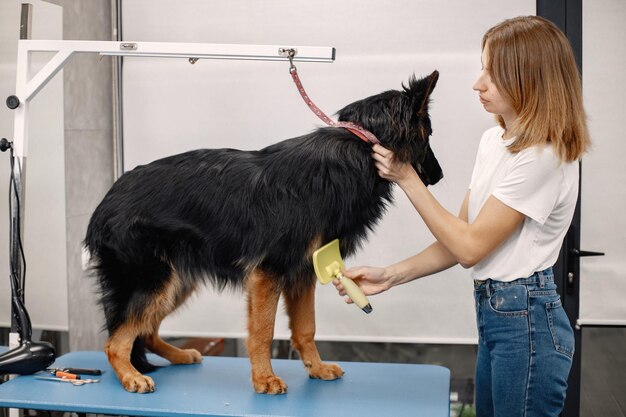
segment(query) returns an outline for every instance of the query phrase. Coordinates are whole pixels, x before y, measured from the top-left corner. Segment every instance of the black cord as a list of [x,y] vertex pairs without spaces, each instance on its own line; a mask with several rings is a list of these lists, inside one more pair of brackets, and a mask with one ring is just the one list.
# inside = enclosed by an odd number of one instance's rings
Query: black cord
[[[26,262],[25,254],[22,241],[21,224],[21,203],[13,168],[15,159],[13,156],[13,150],[11,147],[11,158],[12,164],[11,179],[13,182],[16,201],[16,209],[18,210],[16,218],[17,234],[17,240],[21,261],[21,267],[22,265],[21,274],[20,293],[19,295],[24,303],[25,301],[25,296]],[[21,167],[18,159],[18,164],[17,168],[21,179]]]
[[[17,225],[15,224],[13,214],[13,206],[12,199],[14,192],[16,196],[16,205],[17,213],[16,218],[19,219],[19,198],[17,195],[16,181],[14,177],[15,164],[14,161],[13,149],[10,147],[10,167],[9,192],[9,227],[10,249],[11,252],[10,257],[10,271],[13,291],[14,295],[21,296],[21,277],[18,277],[18,266],[15,262],[15,257],[13,251],[13,243],[12,239],[15,234],[15,227],[19,228],[19,220],[17,221]],[[19,237],[19,229],[17,231]]]
[[[26,265],[26,260],[21,235],[21,207],[20,198],[15,175],[16,170],[14,152],[12,144],[9,144],[10,156],[10,166],[11,170],[10,174],[9,193],[9,215],[10,221],[9,236],[16,236],[17,242],[17,248],[19,251],[19,258],[14,257],[13,246],[11,247],[10,266],[10,275],[12,286],[13,296],[18,298],[24,303],[25,289]],[[14,194],[15,200],[15,223],[13,220],[13,206],[10,200]],[[18,161],[17,167],[18,173],[21,173],[21,168]]]
[[[26,267],[26,261],[21,236],[21,209],[20,198],[17,186],[17,181],[15,177],[15,161],[13,143],[4,138],[0,139],[0,151],[4,152],[10,149],[10,165],[11,169],[9,187],[9,210],[10,236],[13,236],[14,228],[17,228],[17,243],[20,255],[21,265],[16,265],[14,256],[10,256],[11,279],[17,294],[23,301],[25,285]],[[17,211],[16,216],[16,225],[13,221],[11,197],[15,192],[16,207]],[[22,266],[21,273],[21,277],[18,277],[18,266]],[[21,168],[18,160],[18,169],[21,175]],[[11,247],[11,255],[13,255],[13,247]]]

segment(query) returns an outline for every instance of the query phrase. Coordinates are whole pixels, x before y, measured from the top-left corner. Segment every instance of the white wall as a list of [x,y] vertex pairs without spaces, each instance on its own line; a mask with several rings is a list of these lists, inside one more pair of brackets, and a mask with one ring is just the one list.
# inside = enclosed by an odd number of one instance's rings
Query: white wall
[[[215,1],[127,0],[123,2],[123,40],[328,46],[338,48],[335,64],[299,63],[298,71],[308,92],[320,108],[331,114],[350,102],[389,89],[396,88],[412,74],[426,75],[436,68],[441,73],[431,109],[434,132],[431,143],[445,172],[445,179],[432,189],[443,205],[456,214],[466,191],[480,134],[493,124],[491,116],[485,113],[471,87],[480,69],[480,40],[485,30],[506,18],[535,12],[535,0],[500,1],[387,1],[277,0],[260,2],[248,0]],[[200,61],[192,66],[185,60],[127,59],[124,64],[124,150],[127,169],[165,155],[201,147],[228,147],[254,149],[307,132],[322,124],[303,103],[291,81],[285,62]],[[369,317],[354,307],[345,305],[331,286],[317,288],[318,339],[469,343],[476,341],[472,286],[468,271],[456,268],[371,298],[374,311]],[[363,249],[346,263],[351,266],[362,264],[384,265],[412,255],[434,240],[402,192],[396,192],[396,202]],[[240,295],[217,296],[209,290],[197,296],[182,312],[164,322],[163,333],[238,337],[245,334],[244,302]],[[288,337],[286,318],[280,314],[276,329],[277,337]]]
[[[493,122],[477,102],[470,87],[479,69],[479,43],[483,30],[507,17],[534,13],[534,1],[528,0],[494,4],[490,1],[367,1],[274,1],[124,0],[124,33],[127,40],[336,46],[338,60],[332,64],[301,63],[297,67],[310,94],[321,108],[331,113],[354,100],[396,87],[413,72],[422,76],[437,68],[441,73],[431,110],[435,132],[431,141],[447,176],[432,191],[449,210],[455,212],[465,191],[479,134]],[[310,131],[321,123],[306,109],[287,74],[286,63],[202,61],[191,67],[185,60],[127,59],[125,65],[125,154],[127,168],[169,154],[199,147],[235,147],[253,149]],[[626,85],[621,79],[626,61],[624,22],[626,6],[622,0],[584,3],[583,39],[584,93],[594,148],[583,160],[582,195],[582,249],[605,251],[606,257],[582,259],[581,323],[626,324],[626,304],[620,298],[626,291],[626,242],[621,233],[626,201],[623,141],[620,136]],[[26,186],[27,305],[36,328],[67,329],[67,318],[62,75],[58,75],[33,102]],[[368,317],[341,302],[329,286],[318,289],[318,335],[320,339],[377,340],[460,343],[475,341],[474,319],[469,273],[459,267],[371,299],[376,312]],[[431,237],[402,194],[398,192],[396,203],[359,255],[346,261],[351,266],[363,263],[381,265],[409,256],[431,242]],[[245,330],[243,301],[238,295],[215,296],[209,289],[164,325],[164,334],[242,336]],[[3,99],[14,92],[20,0],[0,2],[0,95]],[[9,325],[8,236],[8,200],[0,211],[0,269],[6,272],[0,282],[0,326]],[[61,8],[35,0],[34,39],[61,39]],[[0,105],[0,136],[12,138],[13,112]],[[8,196],[8,153],[0,155],[0,196]],[[286,319],[280,317],[276,334],[286,338]]]
[[583,79],[584,95],[594,149],[583,159],[582,178],[582,206],[581,250],[606,252],[605,257],[581,258],[581,291],[580,322],[590,324],[613,324],[626,325],[626,233],[626,172],[624,161],[626,153],[626,141],[624,135],[624,120],[626,116],[626,84],[623,77],[626,72],[626,48],[623,43],[626,38],[626,4],[623,0],[583,1]]
[[[25,181],[25,210],[24,239],[26,262],[26,305],[35,328],[58,330],[68,330],[67,290],[64,149],[63,118],[63,77],[61,72],[33,99],[30,109],[30,137],[27,157]],[[3,0],[0,5],[0,135],[12,141],[14,113],[4,105],[5,97],[15,93],[17,45],[19,35],[21,0]],[[0,326],[10,326],[9,239],[8,190],[10,166],[9,152],[0,155]],[[62,10],[59,6],[36,0],[28,2],[33,4],[32,39],[62,39]],[[34,55],[32,71],[37,71],[51,56]]]

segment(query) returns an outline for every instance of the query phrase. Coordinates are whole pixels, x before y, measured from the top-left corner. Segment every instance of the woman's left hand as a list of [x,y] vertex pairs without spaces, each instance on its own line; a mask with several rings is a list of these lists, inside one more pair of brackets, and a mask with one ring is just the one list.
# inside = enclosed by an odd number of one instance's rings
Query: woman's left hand
[[397,161],[393,152],[377,144],[373,146],[373,156],[379,176],[390,181],[401,185],[401,183],[417,175],[413,167],[408,163]]

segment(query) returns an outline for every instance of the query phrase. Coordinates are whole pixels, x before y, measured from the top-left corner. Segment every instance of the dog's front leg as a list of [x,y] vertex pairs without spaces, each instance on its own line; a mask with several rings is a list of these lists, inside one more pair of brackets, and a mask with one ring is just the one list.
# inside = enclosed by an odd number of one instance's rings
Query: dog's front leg
[[252,371],[252,380],[254,388],[257,393],[282,394],[287,392],[287,386],[282,379],[275,375],[271,366],[271,348],[274,332],[275,319],[280,292],[275,286],[270,277],[256,268],[250,275],[247,280],[248,310],[248,336],[247,345]]
[[315,307],[314,303],[315,287],[315,280],[311,280],[313,284],[303,293],[299,293],[295,295],[285,291],[285,302],[289,318],[289,324],[292,335],[292,345],[298,352],[311,378],[316,378],[326,380],[333,380],[341,377],[345,373],[338,365],[330,363],[323,363],[320,358],[314,339],[315,333]]

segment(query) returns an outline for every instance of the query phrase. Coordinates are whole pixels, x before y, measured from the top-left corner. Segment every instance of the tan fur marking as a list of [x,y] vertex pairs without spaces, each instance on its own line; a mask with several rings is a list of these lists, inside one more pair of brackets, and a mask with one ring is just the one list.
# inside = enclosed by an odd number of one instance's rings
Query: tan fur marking
[[309,377],[327,380],[332,380],[341,377],[344,373],[338,365],[334,364],[326,364],[322,362],[314,341],[315,331],[315,307],[314,303],[315,285],[311,285],[303,294],[294,295],[287,292],[284,293],[286,307],[289,318],[289,324],[292,334],[292,345],[299,353],[305,367],[309,373]]
[[163,287],[161,291],[152,298],[150,304],[142,311],[130,311],[128,319],[108,339],[105,346],[105,351],[110,363],[126,391],[143,393],[155,391],[155,384],[151,378],[140,373],[131,365],[130,356],[135,339],[140,336],[144,338],[148,349],[167,359],[174,364],[184,363],[185,364],[201,362],[201,354],[194,349],[182,350],[166,343],[158,335],[158,329],[162,320],[184,302],[195,288],[184,288],[180,276],[174,271]]
[[247,345],[252,371],[252,380],[255,391],[259,393],[278,394],[286,393],[288,386],[278,377],[274,373],[271,366],[271,345],[273,338],[276,313],[280,292],[272,283],[271,278],[257,268],[248,277],[246,284],[248,299],[248,335]]
[[197,349],[181,349],[170,344],[161,339],[158,334],[158,330],[146,338],[147,348],[154,353],[163,357],[173,364],[191,364],[200,363],[202,360],[202,355]]
[[127,391],[143,393],[155,391],[155,386],[153,380],[149,377],[141,374],[134,368],[130,362],[130,356],[133,344],[139,333],[139,329],[131,323],[126,323],[118,328],[108,339],[105,346],[105,352],[111,365],[123,386]]
[[142,321],[149,324],[150,330],[145,337],[147,348],[154,353],[165,358],[173,364],[188,364],[199,363],[203,360],[201,355],[196,349],[188,349],[184,350],[176,347],[163,341],[158,334],[158,330],[163,319],[186,301],[195,288],[184,289],[181,278],[174,269],[171,275],[164,287],[162,292],[155,296],[152,303],[144,312]]
[[185,290],[183,287],[182,282],[178,274],[174,271],[164,285],[160,292],[153,296],[150,304],[142,311],[137,319],[141,328],[141,334],[146,335],[151,334],[160,324],[163,319],[185,301],[193,289]]
[[313,253],[318,249],[323,246],[321,236],[318,235],[311,240],[307,248],[306,255],[308,259],[312,259]]

